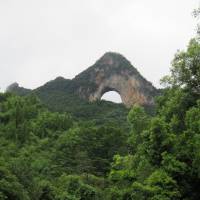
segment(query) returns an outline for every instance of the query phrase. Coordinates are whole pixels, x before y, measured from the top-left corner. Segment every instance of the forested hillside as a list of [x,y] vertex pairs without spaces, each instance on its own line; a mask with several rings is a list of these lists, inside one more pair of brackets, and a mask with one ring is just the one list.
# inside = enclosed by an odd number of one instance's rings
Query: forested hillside
[[126,123],[126,117],[128,113],[128,109],[122,104],[116,104],[111,102],[103,101],[98,101],[91,103],[84,99],[82,99],[77,95],[71,92],[70,85],[72,81],[61,77],[56,78],[56,79],[49,82],[33,91],[32,90],[32,94],[38,96],[41,101],[45,104],[50,111],[57,112],[66,112],[74,118],[78,120],[84,121],[91,120],[98,124],[102,124],[111,120],[117,123],[122,123],[122,124]]

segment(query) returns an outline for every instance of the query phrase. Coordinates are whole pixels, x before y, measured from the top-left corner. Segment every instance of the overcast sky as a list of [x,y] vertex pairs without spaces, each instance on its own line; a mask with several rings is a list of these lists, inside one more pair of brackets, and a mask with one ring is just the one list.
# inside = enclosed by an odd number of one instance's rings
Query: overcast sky
[[66,78],[71,78],[93,64],[93,63],[107,51],[112,51],[121,53],[140,71],[142,75],[158,87],[160,78],[169,73],[170,63],[177,49],[184,49],[191,37],[195,36],[196,26],[197,21],[192,16],[193,9],[197,8],[199,4],[199,0],[0,0],[0,86],[3,91],[11,82],[18,82],[21,86],[29,88],[35,88],[58,76],[62,76]]

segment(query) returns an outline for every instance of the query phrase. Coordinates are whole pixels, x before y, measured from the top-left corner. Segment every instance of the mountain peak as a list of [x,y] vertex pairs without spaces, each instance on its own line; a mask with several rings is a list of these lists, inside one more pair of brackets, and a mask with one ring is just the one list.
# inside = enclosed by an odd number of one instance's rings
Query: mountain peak
[[17,82],[13,82],[15,83],[10,84],[6,89],[7,92],[11,92],[17,88],[19,88],[19,84]]
[[121,97],[123,103],[128,107],[130,107],[135,104],[144,105],[153,105],[154,101],[153,99],[157,91],[155,87],[143,77],[131,63],[122,55],[118,53],[112,52],[107,52],[93,65],[81,73],[73,79],[74,85],[76,86],[75,93],[82,98],[92,101],[100,100],[103,95],[107,92],[112,91],[116,91]]
[[114,52],[107,52],[95,63],[98,65],[104,66],[108,66],[117,67],[123,64],[126,66],[130,66],[131,64],[122,54]]
[[23,95],[21,96],[29,94],[31,91],[32,90],[28,89],[18,86],[20,85],[16,82],[13,83],[6,88],[6,92],[9,92],[14,93],[19,95]]

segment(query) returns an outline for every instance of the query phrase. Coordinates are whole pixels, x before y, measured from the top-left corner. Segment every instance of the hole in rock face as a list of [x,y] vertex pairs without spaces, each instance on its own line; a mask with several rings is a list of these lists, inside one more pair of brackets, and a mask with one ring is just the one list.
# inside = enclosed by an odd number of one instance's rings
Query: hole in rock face
[[112,101],[110,102],[118,103],[122,103],[121,97],[120,96],[117,92],[113,91],[109,91],[109,92],[104,93],[102,97],[101,96],[101,100]]

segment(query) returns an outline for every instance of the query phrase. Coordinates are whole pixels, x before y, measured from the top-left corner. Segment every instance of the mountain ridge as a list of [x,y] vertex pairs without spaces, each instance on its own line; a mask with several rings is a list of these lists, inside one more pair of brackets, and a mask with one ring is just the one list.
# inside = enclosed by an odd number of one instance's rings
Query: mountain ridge
[[[11,84],[6,91],[16,93],[20,95],[25,95],[31,92],[37,92],[47,85],[51,87],[53,91],[56,89],[58,90],[63,89],[67,93],[71,95],[76,95],[85,100],[92,101],[100,100],[104,93],[108,92],[113,90],[117,92],[121,95],[123,103],[128,107],[130,107],[136,103],[142,105],[150,105],[154,104],[153,99],[157,94],[157,89],[139,73],[139,71],[122,55],[118,53],[114,52],[107,52],[100,58],[91,66],[77,75],[71,79],[66,79],[63,77],[58,77],[37,88],[33,90],[28,89],[21,87],[20,88],[18,83]],[[111,81],[104,86],[102,86],[105,82],[112,78],[116,80]],[[124,92],[128,87],[128,91]],[[103,89],[100,87],[104,87]]]

